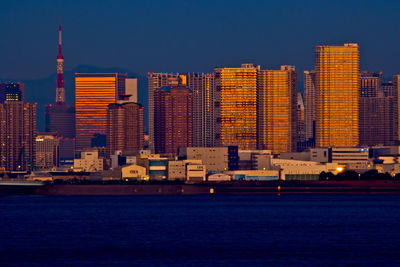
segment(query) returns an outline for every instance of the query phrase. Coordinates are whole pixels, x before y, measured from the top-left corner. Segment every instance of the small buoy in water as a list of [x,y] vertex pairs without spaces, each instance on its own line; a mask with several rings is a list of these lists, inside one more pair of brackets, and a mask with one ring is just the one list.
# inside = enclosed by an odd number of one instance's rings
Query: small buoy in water
[[210,193],[213,197],[214,193],[214,188],[210,188]]
[[281,187],[279,186],[277,188],[279,192],[281,189]]

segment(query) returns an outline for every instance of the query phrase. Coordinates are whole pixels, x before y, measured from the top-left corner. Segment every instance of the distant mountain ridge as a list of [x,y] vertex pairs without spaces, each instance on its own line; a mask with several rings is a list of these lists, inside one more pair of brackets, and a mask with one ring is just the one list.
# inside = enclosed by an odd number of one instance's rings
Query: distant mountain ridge
[[[25,101],[33,103],[38,102],[37,113],[37,127],[38,131],[44,131],[45,123],[44,106],[47,104],[55,104],[56,84],[57,75],[56,72],[45,78],[30,80],[20,80],[12,79],[12,81],[21,82],[25,83]],[[127,69],[119,68],[104,68],[88,65],[79,65],[71,70],[64,71],[64,79],[67,105],[75,105],[75,92],[74,79],[75,73],[127,73],[129,77],[134,77],[138,78],[138,102],[147,108],[147,77],[143,75],[135,73]],[[145,124],[147,124],[147,110],[146,108],[145,120]],[[0,81],[10,81],[10,79],[3,78],[5,79],[0,79]]]

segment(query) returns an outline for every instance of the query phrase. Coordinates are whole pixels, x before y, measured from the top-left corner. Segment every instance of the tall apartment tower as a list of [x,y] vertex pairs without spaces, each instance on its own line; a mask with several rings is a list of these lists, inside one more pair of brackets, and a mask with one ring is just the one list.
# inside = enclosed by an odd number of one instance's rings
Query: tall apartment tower
[[191,90],[183,86],[173,87],[174,88],[164,87],[155,91],[154,92],[154,128],[155,148],[155,152],[159,154],[177,154],[179,147],[191,147],[193,143],[193,96]]
[[257,119],[257,73],[260,67],[254,67],[253,64],[242,64],[241,68],[215,68],[215,100],[214,105],[215,109],[214,114],[216,122],[215,127],[215,140],[216,146],[238,146],[239,149],[256,149],[257,145],[256,139],[257,131],[256,121]]
[[139,153],[139,151],[143,149],[144,145],[144,107],[137,103],[127,102],[122,104],[117,103],[109,104],[107,112],[107,156],[109,157],[115,153],[115,151],[121,151],[125,155],[135,155]]
[[394,137],[393,139],[398,145],[400,142],[400,76],[399,74],[393,76],[393,93],[394,97],[393,101],[393,115],[394,119],[393,124],[393,133]]
[[311,70],[313,71],[304,71],[304,94],[305,102],[304,100],[305,108],[305,114],[306,136],[306,140],[315,139],[315,84],[315,71]]
[[[297,74],[294,66],[282,66],[280,70],[262,70],[258,72],[257,87],[258,94],[257,99],[257,144],[258,149],[265,149],[272,150],[273,154],[278,154],[284,152],[296,151],[297,145]],[[246,113],[246,110],[241,111]]]
[[174,87],[182,85],[186,85],[186,77],[182,75],[178,74],[166,73],[148,73],[148,125],[149,145],[149,149],[154,152],[155,151],[154,120],[154,91],[163,87]]
[[67,106],[65,99],[64,76],[64,58],[62,52],[62,34],[61,25],[59,25],[59,39],[57,61],[57,77],[56,94],[55,105],[45,105],[45,116],[46,124],[45,128],[46,132],[56,132],[59,137],[71,138],[75,138],[75,110],[74,106]]
[[80,151],[91,146],[91,140],[95,134],[106,135],[108,105],[111,103],[116,103],[117,101],[123,93],[121,88],[126,86],[125,85],[126,74],[110,73],[101,73],[97,74],[93,73],[77,73],[75,77],[75,109],[76,141],[75,145],[77,150]]
[[192,90],[193,94],[193,147],[211,147],[215,146],[214,137],[215,137],[214,116],[214,74],[194,73],[186,73],[187,81],[187,86]]
[[383,91],[379,90],[374,97],[360,97],[359,114],[359,140],[360,146],[391,145],[393,144],[393,97],[385,97]]
[[362,71],[360,73],[360,86],[359,95],[360,99],[359,106],[359,140],[360,146],[391,145],[393,140],[393,96],[385,96],[385,92],[381,89],[382,79],[382,72]]
[[297,131],[296,129],[297,135],[297,142],[305,142],[306,140],[305,120],[305,108],[302,94],[300,93],[302,92],[298,92],[297,95]]
[[36,160],[35,155],[36,116],[36,104],[24,103],[23,101],[7,100],[5,102],[0,104],[0,125],[1,129],[0,134],[0,167],[4,167],[6,171],[28,171],[34,169]]
[[359,46],[356,44],[345,44],[342,46],[317,46],[316,49],[316,138],[316,147],[354,147],[358,146],[359,124]]

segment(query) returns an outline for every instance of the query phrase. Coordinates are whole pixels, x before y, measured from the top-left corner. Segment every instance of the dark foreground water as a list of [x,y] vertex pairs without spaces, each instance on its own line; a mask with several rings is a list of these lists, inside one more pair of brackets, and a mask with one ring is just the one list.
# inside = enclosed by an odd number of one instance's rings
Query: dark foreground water
[[103,197],[63,197],[17,196],[0,197],[0,266],[19,265],[84,266],[113,265],[117,266],[136,265],[148,266],[157,265],[227,266],[282,265],[308,266],[313,265],[364,265],[379,266],[400,264],[400,195],[249,195],[243,196],[161,196]]

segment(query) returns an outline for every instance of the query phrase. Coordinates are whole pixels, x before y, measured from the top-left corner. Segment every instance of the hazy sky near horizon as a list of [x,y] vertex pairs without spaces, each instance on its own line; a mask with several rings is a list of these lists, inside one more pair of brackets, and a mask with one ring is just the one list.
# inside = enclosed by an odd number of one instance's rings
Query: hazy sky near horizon
[[23,0],[17,1],[2,0],[0,4],[0,31],[2,37],[0,43],[0,78],[19,79],[35,79],[49,76],[56,71],[56,61],[58,37],[58,22],[61,15],[63,31],[63,48],[65,60],[65,67],[68,71],[81,64],[86,64],[101,67],[116,67],[125,68],[137,73],[158,72],[211,72],[215,66],[237,66],[243,62],[252,62],[265,68],[276,68],[283,64],[294,65],[300,71],[313,68],[315,44],[342,44],[346,42],[357,42],[360,46],[361,69],[382,70],[387,77],[400,72],[400,37],[398,33],[400,18],[400,0],[346,0],[324,1],[318,0],[254,1],[225,0],[169,1],[158,0],[148,1],[108,1],[104,0],[88,1]]

